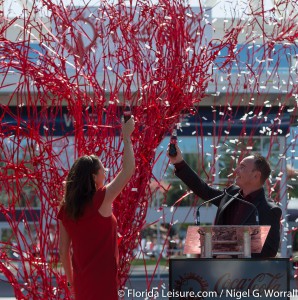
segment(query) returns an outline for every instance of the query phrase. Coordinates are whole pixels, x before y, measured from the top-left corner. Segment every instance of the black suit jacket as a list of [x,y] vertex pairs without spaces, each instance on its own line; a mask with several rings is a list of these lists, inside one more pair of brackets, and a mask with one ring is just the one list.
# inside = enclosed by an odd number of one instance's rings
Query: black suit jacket
[[[220,190],[212,188],[204,181],[188,166],[186,162],[177,164],[175,173],[194,193],[204,200],[209,200],[217,196],[222,195],[222,197],[220,197],[213,202],[218,208],[214,225],[231,225],[228,211],[231,207],[234,201],[242,202],[235,199],[226,204],[232,197],[228,195],[235,195],[239,193],[240,189],[237,185],[233,185],[227,189],[228,194]],[[267,199],[265,195],[264,189],[260,189],[257,193],[254,193],[254,198],[253,203],[257,208],[259,216],[259,225],[270,225],[271,227],[263,247],[261,253],[253,253],[251,257],[275,257],[279,248],[280,238],[280,220],[282,213],[281,209],[271,200]],[[241,220],[238,225],[256,225],[255,211],[252,207],[248,205],[247,209],[243,210],[239,219]]]

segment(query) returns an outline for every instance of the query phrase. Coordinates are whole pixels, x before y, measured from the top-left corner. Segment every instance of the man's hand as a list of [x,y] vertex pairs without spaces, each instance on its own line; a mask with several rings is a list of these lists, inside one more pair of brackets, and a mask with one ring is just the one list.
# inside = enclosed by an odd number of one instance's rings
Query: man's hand
[[183,160],[182,154],[180,149],[177,144],[175,146],[177,151],[177,155],[175,157],[171,156],[169,156],[169,145],[170,145],[169,143],[167,150],[167,155],[170,160],[171,163],[174,164],[182,162]]

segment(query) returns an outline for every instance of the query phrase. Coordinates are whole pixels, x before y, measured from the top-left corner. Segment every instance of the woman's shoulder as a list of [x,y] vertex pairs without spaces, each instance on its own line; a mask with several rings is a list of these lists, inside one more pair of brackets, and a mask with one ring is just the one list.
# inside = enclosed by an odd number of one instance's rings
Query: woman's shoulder
[[59,208],[57,216],[57,219],[62,220],[63,220],[65,213],[65,203],[62,203]]
[[104,199],[106,191],[106,186],[104,186],[100,188],[95,192],[93,199],[93,204],[94,204],[96,209],[98,210],[100,207]]
[[104,197],[104,196],[106,192],[106,186],[104,186],[100,188],[95,192],[95,196],[98,197]]

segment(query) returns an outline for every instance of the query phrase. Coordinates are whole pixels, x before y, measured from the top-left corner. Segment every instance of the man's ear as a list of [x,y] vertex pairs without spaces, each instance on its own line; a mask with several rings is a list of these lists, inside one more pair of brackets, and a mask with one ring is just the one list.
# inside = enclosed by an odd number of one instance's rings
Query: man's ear
[[254,174],[255,179],[259,180],[261,183],[261,172],[257,170],[256,170]]

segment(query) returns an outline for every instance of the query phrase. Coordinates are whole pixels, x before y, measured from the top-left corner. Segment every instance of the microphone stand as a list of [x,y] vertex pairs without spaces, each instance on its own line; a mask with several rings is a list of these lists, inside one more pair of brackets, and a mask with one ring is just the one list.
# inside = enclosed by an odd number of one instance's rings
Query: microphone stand
[[225,194],[225,192],[223,192],[223,193],[213,198],[206,201],[205,201],[198,206],[196,213],[196,225],[199,226],[200,224],[200,213],[199,211],[202,206],[206,204],[214,201],[224,196]]

